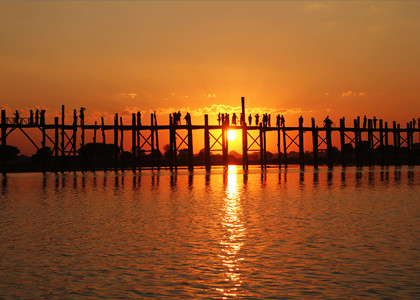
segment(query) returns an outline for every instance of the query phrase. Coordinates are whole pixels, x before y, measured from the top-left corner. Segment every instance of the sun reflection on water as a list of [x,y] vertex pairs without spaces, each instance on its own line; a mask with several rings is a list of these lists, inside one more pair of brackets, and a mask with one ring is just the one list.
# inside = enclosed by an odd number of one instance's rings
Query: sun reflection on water
[[219,243],[222,247],[222,252],[219,256],[221,257],[223,266],[225,267],[224,278],[227,284],[226,288],[217,290],[223,293],[224,299],[237,296],[239,288],[242,284],[240,273],[240,262],[244,259],[238,254],[243,245],[246,234],[246,229],[241,218],[242,209],[241,204],[240,193],[238,185],[237,171],[236,166],[229,166],[226,176],[227,176],[227,181],[225,185],[225,195],[223,207],[223,215],[221,223],[225,232],[224,237]]

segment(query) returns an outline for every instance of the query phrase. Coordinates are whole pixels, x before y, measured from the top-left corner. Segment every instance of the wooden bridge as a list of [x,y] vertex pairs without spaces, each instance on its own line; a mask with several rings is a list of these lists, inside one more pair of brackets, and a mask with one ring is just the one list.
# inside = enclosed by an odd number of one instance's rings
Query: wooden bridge
[[[156,113],[150,114],[150,124],[142,125],[140,113],[132,113],[132,123],[124,126],[122,118],[115,114],[113,125],[105,125],[102,117],[100,125],[95,122],[92,126],[84,123],[83,108],[78,117],[74,111],[73,124],[65,124],[65,109],[63,104],[61,119],[54,117],[54,124],[46,124],[44,112],[34,120],[32,112],[30,118],[14,118],[6,117],[6,110],[1,110],[1,144],[0,148],[2,173],[6,174],[8,170],[5,152],[9,135],[16,131],[22,132],[38,151],[41,157],[41,168],[42,172],[89,171],[113,169],[115,171],[130,169],[134,171],[147,167],[154,168],[168,167],[172,171],[178,169],[181,151],[186,158],[186,165],[191,172],[195,166],[201,165],[210,171],[212,164],[212,153],[222,153],[222,165],[228,166],[229,148],[227,134],[228,130],[240,130],[242,134],[242,167],[247,170],[249,163],[249,152],[259,152],[259,165],[265,169],[268,163],[274,163],[267,160],[267,133],[275,131],[277,138],[277,156],[275,163],[280,168],[289,166],[288,153],[293,145],[298,148],[298,163],[302,169],[309,161],[316,168],[323,162],[331,168],[335,165],[340,164],[345,167],[349,164],[372,166],[376,164],[383,166],[391,164],[398,166],[402,164],[414,165],[420,163],[420,122],[415,127],[415,121],[407,122],[404,128],[394,121],[390,127],[384,120],[354,118],[351,127],[346,127],[345,118],[340,119],[339,127],[335,127],[329,122],[319,128],[312,117],[310,127],[303,127],[303,119],[299,118],[298,127],[290,127],[280,124],[268,126],[267,122],[254,126],[247,125],[243,117],[239,126],[232,126],[227,122],[217,125],[210,125],[208,115],[204,115],[204,125],[194,125],[190,122],[186,125],[179,125],[173,115],[169,115],[169,125],[157,125]],[[113,145],[110,157],[112,161],[108,161],[105,154],[102,166],[98,168],[93,154],[97,149],[106,152],[106,133],[113,132]],[[202,131],[204,138],[204,160],[199,162],[193,153],[193,131]],[[169,147],[164,160],[159,150],[159,134],[164,131],[169,132]],[[129,133],[131,138],[131,150],[128,158],[123,155],[124,135]],[[309,133],[312,139],[312,153],[308,156],[304,149],[304,133]],[[27,132],[31,127],[41,130],[41,142],[37,141]],[[93,131],[90,151],[86,151],[86,131]],[[340,150],[332,143],[335,134],[339,135]],[[245,103],[242,97],[242,116],[245,116]],[[97,136],[99,130],[102,136],[102,141],[98,143]],[[51,153],[46,150],[50,145]],[[80,136],[79,148],[77,143]],[[418,143],[414,143],[415,137]]]

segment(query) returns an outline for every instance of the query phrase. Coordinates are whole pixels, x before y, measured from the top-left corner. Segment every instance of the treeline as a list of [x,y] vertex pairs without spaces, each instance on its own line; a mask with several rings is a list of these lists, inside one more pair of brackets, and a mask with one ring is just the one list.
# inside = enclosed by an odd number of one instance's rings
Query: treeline
[[[113,144],[89,143],[78,149],[76,157],[71,153],[59,153],[58,157],[54,156],[53,151],[50,147],[40,148],[33,156],[19,155],[20,151],[17,147],[8,145],[2,154],[5,158],[7,172],[33,172],[42,171],[44,167],[49,171],[66,171],[83,170],[88,171],[113,169],[116,167],[120,169],[130,169],[134,166],[147,168],[154,167],[169,167],[171,154],[169,145],[164,146],[163,153],[158,149],[151,152],[140,151],[136,156],[130,151],[123,151]],[[383,160],[385,165],[402,164],[420,164],[420,144],[416,142],[412,150],[405,147],[398,148],[398,157],[396,157],[394,146],[382,146],[376,147],[369,155],[369,142],[361,142],[361,157],[363,165],[368,165],[370,160],[376,165],[380,165]],[[347,165],[356,164],[356,152],[352,144],[346,144],[343,148]],[[188,166],[188,149],[180,149],[177,154],[176,162],[178,166]],[[228,156],[228,164],[242,165],[242,155],[232,150]],[[198,154],[194,154],[194,166],[205,166],[205,158],[204,149],[201,149]],[[299,164],[299,152],[292,151],[287,153],[287,164]],[[267,151],[266,156],[267,164],[277,165],[279,161],[278,154]],[[249,152],[248,157],[249,164],[260,164],[260,152]],[[211,165],[223,165],[223,155],[212,153],[210,157]],[[340,164],[342,153],[337,147],[332,147],[332,156],[334,164]],[[327,164],[327,152],[319,151],[318,156],[318,164]],[[304,153],[305,164],[309,165],[313,164],[313,154],[310,150]],[[284,164],[284,155],[280,152],[280,162]]]

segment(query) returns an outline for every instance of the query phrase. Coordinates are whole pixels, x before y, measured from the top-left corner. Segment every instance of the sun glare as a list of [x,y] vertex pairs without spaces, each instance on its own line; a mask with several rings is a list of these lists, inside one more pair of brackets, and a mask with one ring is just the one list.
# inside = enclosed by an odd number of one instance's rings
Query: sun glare
[[231,141],[236,139],[237,135],[236,131],[234,130],[228,130],[228,140]]

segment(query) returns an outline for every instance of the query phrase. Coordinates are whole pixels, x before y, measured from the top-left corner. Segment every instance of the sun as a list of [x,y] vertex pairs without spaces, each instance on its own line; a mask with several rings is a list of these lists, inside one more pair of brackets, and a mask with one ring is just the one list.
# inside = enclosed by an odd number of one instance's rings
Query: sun
[[236,139],[237,135],[236,131],[234,130],[228,130],[228,140],[231,141]]

